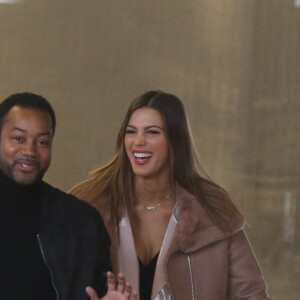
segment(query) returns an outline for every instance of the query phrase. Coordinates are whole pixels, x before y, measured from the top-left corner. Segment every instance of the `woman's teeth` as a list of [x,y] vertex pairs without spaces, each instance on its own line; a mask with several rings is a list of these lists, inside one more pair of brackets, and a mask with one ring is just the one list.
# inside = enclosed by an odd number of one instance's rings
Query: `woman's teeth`
[[148,153],[134,153],[134,156],[137,158],[142,159],[150,157],[152,157],[152,154]]

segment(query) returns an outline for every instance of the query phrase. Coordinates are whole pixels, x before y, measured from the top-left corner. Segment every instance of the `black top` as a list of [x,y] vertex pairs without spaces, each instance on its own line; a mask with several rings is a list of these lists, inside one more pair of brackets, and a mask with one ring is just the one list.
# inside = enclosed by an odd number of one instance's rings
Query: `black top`
[[147,265],[145,265],[141,262],[139,258],[138,257],[139,264],[140,278],[139,283],[140,299],[143,300],[150,300],[151,298],[152,289],[154,277],[157,261],[159,254],[158,252]]
[[39,193],[41,182],[26,186],[18,184],[6,176],[0,168],[0,267],[0,298],[12,300],[41,300],[51,300],[55,299],[55,292],[53,287],[50,273],[46,266],[42,256],[37,237],[40,228],[41,208]]

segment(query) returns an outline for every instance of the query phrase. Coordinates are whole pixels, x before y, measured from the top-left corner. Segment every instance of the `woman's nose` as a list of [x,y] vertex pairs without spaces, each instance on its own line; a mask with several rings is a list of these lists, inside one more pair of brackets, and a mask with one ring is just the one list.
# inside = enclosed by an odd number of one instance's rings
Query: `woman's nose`
[[146,139],[144,135],[145,134],[140,133],[142,134],[137,134],[135,140],[135,144],[140,145],[144,145],[146,141]]

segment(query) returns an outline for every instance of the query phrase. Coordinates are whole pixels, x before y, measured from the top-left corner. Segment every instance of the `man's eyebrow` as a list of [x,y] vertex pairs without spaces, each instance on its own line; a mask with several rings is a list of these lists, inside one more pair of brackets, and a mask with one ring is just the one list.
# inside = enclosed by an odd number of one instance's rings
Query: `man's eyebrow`
[[[21,131],[23,133],[27,133],[27,130],[21,129],[23,128],[15,127],[11,129],[11,132],[16,131]],[[49,132],[42,132],[37,135],[42,136],[48,135],[46,136],[51,136],[51,133]]]
[[23,129],[18,127],[15,127],[11,129],[11,132],[16,130],[19,131],[26,133],[27,131]]
[[53,135],[49,132],[42,132],[37,135],[41,136],[51,136]]

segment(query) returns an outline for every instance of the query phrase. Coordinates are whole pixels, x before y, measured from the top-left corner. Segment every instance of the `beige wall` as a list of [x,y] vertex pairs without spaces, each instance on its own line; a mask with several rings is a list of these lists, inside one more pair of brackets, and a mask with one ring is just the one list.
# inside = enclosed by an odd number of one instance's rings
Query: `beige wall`
[[0,99],[19,91],[31,91],[42,94],[50,100],[57,113],[58,125],[54,148],[53,163],[46,177],[49,182],[65,190],[85,178],[90,170],[105,162],[113,156],[116,136],[128,105],[133,98],[149,89],[160,88],[178,95],[186,105],[199,151],[211,175],[222,185],[228,189],[244,211],[251,226],[247,231],[263,269],[274,299],[295,300],[299,298],[300,254],[299,215],[300,141],[298,137],[300,128],[300,59],[300,8],[295,8],[292,0],[274,0],[270,1],[252,0],[205,0],[201,1],[157,0],[148,1],[126,0],[24,0],[18,4],[0,4]]

